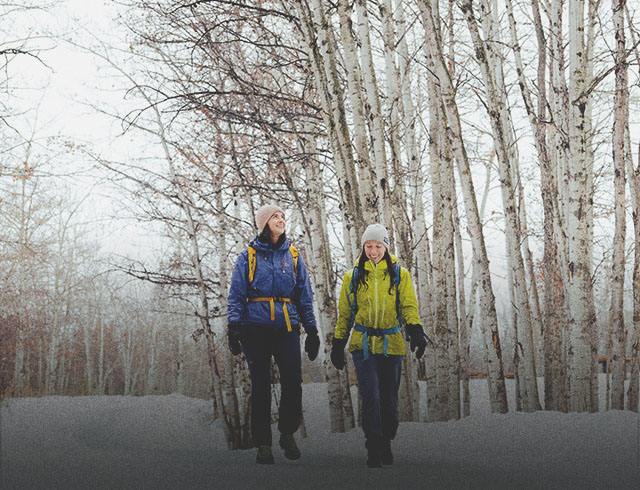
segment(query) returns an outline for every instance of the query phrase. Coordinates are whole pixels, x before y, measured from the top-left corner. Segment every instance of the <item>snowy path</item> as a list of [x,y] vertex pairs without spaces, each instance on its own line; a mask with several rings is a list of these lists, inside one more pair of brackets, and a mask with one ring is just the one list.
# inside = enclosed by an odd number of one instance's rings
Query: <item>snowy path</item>
[[402,423],[394,447],[397,464],[377,470],[364,467],[363,435],[359,429],[343,434],[329,434],[326,385],[305,385],[305,415],[309,437],[298,442],[304,456],[299,462],[286,461],[279,449],[275,449],[276,465],[256,466],[254,451],[228,451],[218,422],[212,425],[206,421],[211,406],[208,402],[178,395],[137,397],[53,397],[9,400],[2,408],[0,421],[2,489],[279,489],[385,488],[474,489],[640,489],[638,415],[627,412],[609,412],[596,414],[512,413],[503,416],[480,413],[460,421],[441,423]]

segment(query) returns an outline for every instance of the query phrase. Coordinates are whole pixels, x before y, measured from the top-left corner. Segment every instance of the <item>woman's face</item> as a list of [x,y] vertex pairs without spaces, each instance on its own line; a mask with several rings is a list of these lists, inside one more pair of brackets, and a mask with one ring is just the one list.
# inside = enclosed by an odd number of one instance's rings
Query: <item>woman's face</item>
[[269,220],[267,224],[272,233],[272,235],[278,237],[285,232],[285,215],[281,212],[276,212]]
[[386,247],[382,243],[375,241],[372,240],[365,242],[364,247],[365,253],[368,259],[372,260],[376,264],[383,258],[386,250]]

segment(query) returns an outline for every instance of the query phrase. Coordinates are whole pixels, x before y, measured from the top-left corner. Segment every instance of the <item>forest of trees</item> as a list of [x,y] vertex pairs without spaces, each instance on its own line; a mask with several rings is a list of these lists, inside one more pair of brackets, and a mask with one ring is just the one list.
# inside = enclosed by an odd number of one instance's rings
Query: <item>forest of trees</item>
[[[412,273],[424,326],[432,342],[422,363],[406,356],[401,393],[402,419],[419,420],[418,379],[427,380],[427,420],[451,420],[470,414],[469,376],[486,377],[492,411],[596,411],[603,397],[608,408],[638,411],[640,380],[640,124],[631,117],[640,107],[640,8],[624,0],[278,0],[118,1],[116,20],[127,36],[119,42],[93,35],[90,44],[64,40],[104,65],[130,99],[127,111],[95,103],[94,108],[118,122],[124,132],[146,140],[145,151],[124,160],[69,140],[42,141],[13,128],[11,65],[18,56],[34,56],[46,63],[47,52],[13,35],[6,17],[27,7],[16,4],[3,15],[0,183],[0,396],[180,393],[213,399],[230,447],[247,447],[247,376],[243,361],[231,357],[225,344],[226,299],[233,260],[255,233],[254,212],[261,204],[277,202],[287,211],[287,231],[309,264],[325,349],[331,345],[339,280],[359,254],[359,238],[367,224],[380,221],[393,233],[394,252]],[[162,253],[147,257],[115,257],[89,239],[77,214],[83,205],[55,187],[51,162],[71,153],[82,159],[102,185],[129,202],[127,212],[143,226],[152,225],[163,245]],[[320,356],[317,366],[306,365],[307,379],[327,381],[332,429],[343,432],[355,424],[354,405],[347,389],[354,377],[336,370]],[[508,407],[504,377],[515,377],[516,407]],[[606,392],[599,392],[597,379],[603,357],[607,375]]]

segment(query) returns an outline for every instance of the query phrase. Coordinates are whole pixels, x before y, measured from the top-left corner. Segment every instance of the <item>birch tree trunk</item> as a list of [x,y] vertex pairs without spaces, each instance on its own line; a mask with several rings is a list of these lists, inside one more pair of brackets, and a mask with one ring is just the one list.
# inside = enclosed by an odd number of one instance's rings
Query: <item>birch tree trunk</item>
[[448,404],[448,419],[460,419],[460,358],[459,327],[457,305],[456,276],[454,216],[453,207],[456,202],[455,195],[455,184],[453,172],[454,164],[450,149],[447,141],[444,137],[440,140],[444,143],[444,156],[441,160],[441,185],[445,198],[444,221],[444,235],[446,242],[446,247],[444,251],[444,261],[445,267],[447,328],[448,343],[447,350],[449,358],[449,372],[447,373],[449,389]]
[[336,69],[335,46],[330,41],[328,33],[329,26],[319,0],[311,0],[312,13],[309,5],[301,0],[294,0],[294,6],[299,17],[301,30],[315,80],[315,84],[321,103],[323,119],[327,128],[329,140],[336,166],[346,228],[352,243],[356,243],[364,230],[364,215],[360,198],[360,192],[355,170],[355,164],[351,148],[349,131],[346,121],[346,114],[342,96],[343,92]]
[[[167,162],[170,180],[177,195],[177,203],[181,210],[185,221],[185,229],[188,235],[190,247],[188,253],[194,272],[198,295],[198,301],[195,313],[200,322],[206,338],[209,364],[213,383],[213,392],[222,422],[222,426],[229,449],[244,449],[248,442],[243,436],[237,411],[237,395],[234,387],[230,386],[223,370],[219,365],[217,348],[214,341],[214,336],[209,319],[211,315],[207,293],[207,287],[202,265],[202,256],[199,243],[197,226],[192,211],[189,199],[176,172],[175,165],[165,134],[165,129],[159,109],[149,99],[149,102],[153,107],[158,129],[157,133],[163,148],[165,160]],[[144,92],[140,91],[144,97]]]
[[[593,109],[593,97],[586,97],[585,121],[587,184],[587,197],[586,202],[588,258],[590,266],[593,261],[594,227],[594,208],[593,204],[595,190],[594,183],[595,179],[594,168],[595,159],[594,134],[592,119]],[[600,0],[588,0],[588,25],[586,43],[586,67],[585,86],[589,86],[594,78],[594,48],[597,32]],[[591,374],[590,381],[591,407],[590,411],[594,412],[599,410],[598,377],[598,352],[599,342],[598,325],[596,319],[596,305],[592,294],[590,303],[591,313],[593,320],[591,334]]]
[[377,80],[373,61],[370,34],[369,16],[367,8],[367,0],[355,0],[355,7],[357,18],[357,31],[360,44],[360,52],[364,84],[366,96],[365,111],[371,124],[370,135],[375,164],[374,171],[374,183],[379,204],[377,221],[384,224],[390,232],[392,231],[390,198],[389,193],[389,182],[387,168],[387,159],[385,147],[384,124]]
[[[17,265],[18,271],[19,297],[22,298],[26,297],[26,292],[27,274],[26,253],[28,248],[27,237],[28,219],[27,194],[26,189],[28,176],[24,175],[19,177],[21,182],[20,189],[19,229],[20,259]],[[14,367],[13,386],[14,395],[18,396],[23,392],[25,383],[25,347],[24,343],[26,338],[25,326],[21,322],[17,322],[16,354]],[[31,141],[27,146],[24,162],[29,162],[32,145]],[[27,308],[25,308],[25,320],[28,321],[28,317]],[[41,382],[37,385],[40,389]],[[42,359],[41,355],[38,359]]]
[[[640,382],[640,144],[639,146],[637,166],[634,170],[629,128],[626,128],[625,136],[626,162],[632,208],[632,213],[634,229],[634,263],[632,280],[633,302],[633,328],[631,336],[630,361],[630,378],[627,393],[627,410],[639,412]],[[635,55],[636,61],[640,67],[640,51],[632,27],[630,31],[632,43],[635,47]],[[630,28],[632,25],[632,21],[627,8],[625,8]]]
[[[409,235],[409,219],[403,166],[401,161],[402,151],[400,143],[402,139],[400,117],[402,109],[402,98],[400,92],[400,75],[395,57],[396,49],[396,38],[394,22],[392,13],[393,9],[391,0],[377,1],[383,28],[383,38],[385,65],[385,84],[387,104],[388,136],[391,152],[391,164],[393,180],[393,189],[390,200],[392,219],[397,232],[396,239],[398,246],[398,254],[404,264],[412,264],[413,253]],[[399,402],[399,416],[402,421],[419,421],[419,386],[417,382],[417,362],[413,356],[406,356],[403,366],[403,375],[401,379]]]
[[[396,241],[399,246],[398,254],[406,264],[411,264],[413,253],[410,241],[408,202],[405,186],[405,173],[401,158],[402,154],[401,143],[403,139],[401,117],[403,100],[400,91],[400,74],[396,60],[397,44],[393,13],[392,0],[377,0],[383,27],[383,38],[385,65],[385,72],[386,104],[388,127],[387,131],[391,155],[390,159],[393,179],[393,184],[390,199],[392,214],[392,220],[397,231]],[[406,33],[400,31],[399,36],[405,37]]]
[[480,35],[477,23],[474,16],[472,0],[463,0],[461,7],[465,17],[474,44],[476,56],[484,83],[488,109],[492,127],[495,147],[498,158],[500,179],[505,220],[505,232],[510,265],[514,284],[514,292],[518,316],[520,338],[516,339],[519,347],[523,363],[522,369],[519,362],[515,367],[522,370],[519,373],[519,395],[522,402],[522,411],[534,411],[540,409],[536,378],[535,361],[535,349],[533,341],[533,323],[526,282],[525,268],[520,246],[521,229],[518,216],[514,185],[512,179],[512,166],[517,164],[507,135],[512,133],[512,125],[506,101],[506,93],[499,91],[494,77],[497,71],[488,65],[490,60],[485,44]]
[[153,318],[149,321],[151,332],[147,344],[149,347],[149,351],[147,380],[145,394],[155,394],[157,390],[156,376],[157,356],[157,352],[156,348],[157,344],[157,325]]
[[629,179],[632,197],[634,233],[634,264],[632,280],[633,284],[633,331],[631,343],[630,361],[630,378],[627,393],[627,403],[626,408],[632,411],[639,412],[640,383],[640,150],[638,153],[638,165],[634,171],[631,161],[631,149],[629,139],[629,131],[626,136],[628,152],[628,167]]
[[[458,214],[457,201],[454,200],[452,207],[453,213],[453,221],[455,245],[455,254],[457,262],[457,277],[458,283],[457,288],[459,320],[459,377],[462,382],[462,416],[466,417],[470,415],[471,400],[469,371],[470,369],[470,345],[472,321],[473,315],[471,314],[471,321],[469,321],[469,315],[467,314],[465,286],[465,272],[462,239],[460,228],[460,219]],[[455,198],[455,188],[452,193]],[[455,185],[455,181],[451,184]]]
[[363,78],[362,71],[358,59],[356,42],[352,28],[352,8],[348,0],[340,0],[337,5],[345,66],[347,78],[347,86],[348,99],[352,110],[354,142],[357,155],[356,160],[359,171],[358,175],[363,209],[364,221],[372,224],[380,214],[379,209],[380,201],[377,197],[376,188],[372,179],[372,164],[369,149],[370,144],[367,135],[367,122],[365,112],[365,101],[362,94]]
[[431,0],[422,0],[419,4],[425,29],[427,54],[432,58],[435,68],[434,76],[437,88],[444,110],[447,137],[455,157],[464,198],[466,215],[474,253],[474,259],[478,268],[478,274],[480,289],[480,312],[487,326],[484,337],[487,356],[487,379],[489,390],[491,410],[495,412],[506,413],[508,409],[505,386],[498,324],[488,258],[480,220],[470,166],[464,145],[453,85],[443,57],[439,32],[437,28],[437,9],[432,7]]
[[430,153],[433,211],[433,256],[432,260],[434,313],[433,317],[435,349],[435,366],[436,408],[430,412],[439,420],[458,419],[460,415],[459,358],[458,341],[458,324],[455,280],[454,233],[452,215],[452,178],[453,161],[442,123],[443,115],[441,103],[435,95],[437,90],[429,90],[434,96],[429,98],[432,104],[430,110]]
[[416,124],[417,116],[412,94],[412,82],[410,66],[410,57],[405,28],[405,17],[403,5],[403,0],[399,0],[396,7],[398,31],[402,33],[398,41],[398,70],[400,75],[401,113],[402,141],[407,163],[408,182],[413,183],[413,192],[411,196],[412,208],[411,222],[414,224],[412,228],[413,235],[411,243],[414,248],[413,259],[413,273],[415,278],[419,300],[420,316],[427,325],[431,320],[430,263],[430,246],[425,216],[425,211],[423,195],[424,190],[423,177],[424,173],[419,155],[416,131]]
[[[87,388],[85,394],[89,396],[93,394],[94,383],[93,374],[93,370],[91,350],[91,338],[92,336],[89,332],[89,326],[90,320],[88,319],[82,323],[83,334],[83,338],[85,350],[86,363],[85,368],[86,384]],[[95,311],[91,316],[91,321],[95,327],[96,323],[95,318],[98,314]]]
[[[227,404],[226,408],[233,435],[232,441],[227,440],[231,447],[245,449],[252,446],[251,434],[246,425],[241,422],[245,414],[240,412],[240,405],[237,388],[242,382],[236,379],[234,368],[234,357],[229,349],[227,336],[223,335],[223,354],[224,373],[221,380],[221,385]],[[222,212],[218,217],[218,228],[214,238],[219,258],[218,262],[219,294],[218,301],[221,307],[220,311],[227,311],[227,298],[226,294],[229,290],[228,269],[229,262],[228,257],[228,248],[226,243],[227,231],[230,226]],[[225,167],[221,157],[218,162],[218,170],[215,180],[217,191],[216,204],[218,209],[224,209],[223,194],[223,182]],[[220,321],[221,331],[225,330],[225,319],[221,316]],[[198,285],[201,289],[205,288],[203,281]],[[198,277],[204,279],[200,271]]]
[[595,320],[593,316],[593,295],[591,279],[590,248],[588,241],[591,234],[587,212],[587,203],[590,193],[588,187],[585,115],[586,107],[586,60],[584,30],[584,0],[569,0],[569,51],[570,55],[569,114],[569,145],[570,157],[567,164],[566,226],[568,266],[569,270],[568,287],[570,347],[569,352],[569,411],[596,411],[598,406],[593,407],[592,380],[592,336]]
[[105,381],[104,372],[104,321],[100,316],[99,320],[99,345],[98,368],[98,395],[104,395],[104,385]]
[[[558,263],[558,249],[555,230],[561,228],[558,224],[559,209],[557,203],[558,194],[554,166],[548,146],[546,132],[547,105],[546,86],[546,66],[547,44],[541,18],[538,0],[532,0],[532,15],[534,22],[537,44],[538,61],[537,68],[537,111],[534,105],[528,83],[525,77],[512,1],[508,0],[506,3],[518,78],[524,105],[534,134],[541,175],[541,189],[544,218],[543,224],[544,248],[543,256],[544,298],[544,306],[543,323],[544,376],[545,384],[545,409],[566,411],[566,367],[562,360],[563,344],[563,333],[565,329],[563,288]],[[563,22],[561,17],[556,20],[556,28]]]
[[123,367],[124,387],[123,395],[127,396],[127,395],[131,394],[131,383],[133,376],[132,368],[134,355],[133,348],[133,343],[132,326],[125,322],[124,329],[124,346],[121,347]]
[[615,0],[613,4],[613,20],[615,28],[616,49],[615,56],[616,69],[615,74],[614,114],[613,131],[613,149],[615,230],[613,240],[613,250],[611,274],[611,302],[609,314],[609,319],[613,343],[613,352],[610,360],[612,375],[611,409],[624,410],[624,384],[626,376],[626,335],[623,306],[624,302],[625,252],[626,227],[625,194],[626,151],[625,134],[628,127],[628,98],[627,65],[625,59],[625,32],[624,11],[627,0]]
[[313,259],[311,262],[314,272],[311,277],[314,283],[315,297],[319,306],[318,313],[318,323],[319,333],[324,336],[326,377],[328,393],[331,427],[331,432],[345,432],[355,426],[355,420],[350,392],[344,372],[336,370],[328,360],[328,347],[332,345],[333,329],[337,322],[335,288],[332,257],[328,246],[329,240],[326,212],[323,205],[324,200],[323,177],[322,169],[317,158],[317,143],[311,124],[305,124],[303,135],[299,134],[300,146],[304,157],[304,168],[307,186],[309,190],[309,203],[310,241]]

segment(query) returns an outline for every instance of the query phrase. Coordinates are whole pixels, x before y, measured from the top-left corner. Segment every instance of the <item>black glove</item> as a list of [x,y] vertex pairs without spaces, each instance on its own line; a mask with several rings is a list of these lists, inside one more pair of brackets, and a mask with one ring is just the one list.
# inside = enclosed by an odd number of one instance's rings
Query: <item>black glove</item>
[[317,330],[307,332],[304,349],[307,354],[310,361],[314,361],[318,354],[320,343],[320,339]]
[[406,331],[410,339],[410,348],[413,353],[415,351],[416,358],[419,359],[423,356],[426,348],[427,342],[427,338],[425,334],[421,325],[414,324],[406,325]]
[[233,355],[239,355],[242,351],[241,345],[242,333],[242,324],[238,322],[233,322],[228,325],[228,333],[227,331],[229,349]]
[[341,370],[345,367],[346,363],[344,350],[348,339],[334,338],[332,344],[332,348],[330,357],[332,363],[336,369]]

